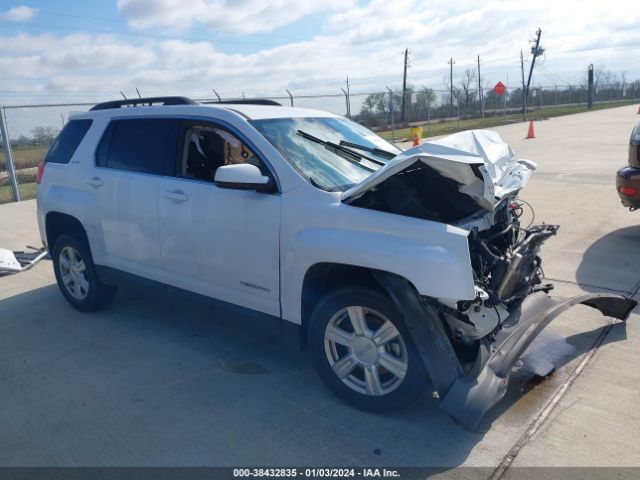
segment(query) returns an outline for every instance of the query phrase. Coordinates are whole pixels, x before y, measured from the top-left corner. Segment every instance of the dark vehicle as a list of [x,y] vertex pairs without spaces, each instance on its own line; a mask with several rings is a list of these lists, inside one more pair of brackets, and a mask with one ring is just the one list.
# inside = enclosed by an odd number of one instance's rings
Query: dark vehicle
[[632,132],[630,140],[628,160],[629,165],[624,167],[617,172],[616,183],[616,189],[623,205],[633,211],[640,208],[640,123],[638,123]]

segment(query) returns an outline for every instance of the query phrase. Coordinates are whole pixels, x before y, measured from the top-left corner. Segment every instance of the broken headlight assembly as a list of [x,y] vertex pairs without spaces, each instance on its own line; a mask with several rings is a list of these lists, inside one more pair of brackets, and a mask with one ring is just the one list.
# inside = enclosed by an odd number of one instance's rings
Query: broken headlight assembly
[[504,198],[494,212],[493,227],[483,230],[474,227],[470,230],[469,239],[470,254],[474,277],[476,296],[474,300],[466,300],[449,303],[432,299],[426,299],[439,311],[449,329],[450,338],[459,344],[470,346],[477,340],[491,335],[497,331],[512,309],[530,294],[537,291],[549,292],[554,285],[543,283],[544,276],[539,252],[544,241],[557,233],[559,227],[555,225],[530,225],[523,227],[520,221],[527,203],[514,196]]

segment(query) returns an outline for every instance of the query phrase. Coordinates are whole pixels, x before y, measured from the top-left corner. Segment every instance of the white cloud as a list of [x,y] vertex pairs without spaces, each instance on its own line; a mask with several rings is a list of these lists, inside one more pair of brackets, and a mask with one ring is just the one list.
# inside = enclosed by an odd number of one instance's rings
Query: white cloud
[[3,12],[0,16],[3,20],[18,22],[22,22],[27,21],[31,19],[38,13],[39,9],[26,6],[22,5],[23,6],[19,6],[11,8],[5,12]]
[[156,60],[156,55],[153,49],[146,46],[133,46],[121,39],[108,35],[92,35],[84,33],[78,33],[60,37],[49,34],[31,35],[22,33],[14,36],[0,38],[0,51],[11,52],[11,56],[0,56],[0,69],[7,77],[38,78],[45,76],[81,74],[87,70],[140,69],[146,67]]
[[[485,82],[507,81],[517,85],[519,77],[519,52],[530,48],[528,41],[538,26],[543,28],[542,44],[548,49],[534,82],[549,85],[563,78],[572,82],[583,81],[588,63],[603,64],[615,71],[627,70],[627,80],[640,77],[637,47],[640,43],[639,12],[616,7],[616,0],[610,0],[605,6],[595,2],[579,8],[556,0],[475,2],[455,1],[375,0],[365,4],[346,1],[345,8],[332,1],[326,2],[322,35],[272,48],[258,46],[252,53],[232,54],[210,41],[164,40],[142,36],[100,35],[81,33],[63,36],[49,33],[0,36],[0,91],[23,89],[29,84],[34,91],[104,92],[133,91],[136,86],[145,94],[168,93],[201,96],[211,95],[211,87],[224,95],[279,93],[285,96],[285,87],[295,92],[339,92],[348,74],[355,91],[380,90],[386,86],[397,87],[402,79],[402,51],[408,46],[412,52],[412,64],[409,74],[409,83],[443,90],[448,72],[447,59],[455,58],[454,76],[461,75],[466,68],[476,68],[476,55],[482,55]],[[235,3],[195,1],[178,9],[178,0],[120,0],[119,7],[127,21],[158,24],[191,25],[214,25],[201,6],[227,14],[225,31],[270,30],[309,11],[323,11],[319,1],[302,2],[276,1],[272,12],[253,0],[243,0]],[[619,44],[619,49],[584,50]],[[287,19],[270,20],[280,14]]]
[[194,24],[201,24],[218,31],[233,34],[245,34],[261,32],[269,32],[311,14],[348,8],[354,4],[356,0],[272,0],[268,2],[261,0],[194,0],[187,2],[183,0],[118,0],[117,5],[119,13],[127,20],[132,27],[143,29],[153,26],[188,27]]

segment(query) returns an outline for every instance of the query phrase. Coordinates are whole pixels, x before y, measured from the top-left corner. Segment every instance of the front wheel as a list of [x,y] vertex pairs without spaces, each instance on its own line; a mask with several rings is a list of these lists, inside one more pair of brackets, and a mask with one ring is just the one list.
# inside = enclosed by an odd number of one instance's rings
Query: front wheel
[[418,401],[423,395],[428,384],[427,374],[402,319],[393,302],[385,295],[374,290],[362,288],[347,288],[330,293],[322,299],[312,315],[309,328],[309,344],[313,359],[320,376],[334,393],[347,402],[361,409],[378,412],[385,412],[404,408]]

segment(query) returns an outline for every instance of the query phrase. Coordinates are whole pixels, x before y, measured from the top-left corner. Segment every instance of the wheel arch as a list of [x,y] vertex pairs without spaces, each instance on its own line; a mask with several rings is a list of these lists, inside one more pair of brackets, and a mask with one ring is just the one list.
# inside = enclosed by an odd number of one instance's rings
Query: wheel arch
[[91,255],[91,250],[86,231],[81,222],[74,216],[59,212],[53,211],[46,214],[45,221],[45,228],[47,244],[49,251],[52,251],[56,241],[61,235],[68,234],[73,236],[85,244]]
[[306,349],[309,320],[316,306],[322,297],[328,292],[342,288],[352,286],[366,287],[377,291],[381,294],[387,296],[393,301],[393,298],[385,285],[378,280],[378,273],[388,273],[367,267],[333,262],[320,262],[312,265],[308,268],[304,276],[301,297],[301,330],[300,338],[302,347]]

